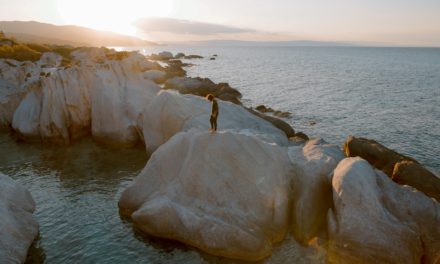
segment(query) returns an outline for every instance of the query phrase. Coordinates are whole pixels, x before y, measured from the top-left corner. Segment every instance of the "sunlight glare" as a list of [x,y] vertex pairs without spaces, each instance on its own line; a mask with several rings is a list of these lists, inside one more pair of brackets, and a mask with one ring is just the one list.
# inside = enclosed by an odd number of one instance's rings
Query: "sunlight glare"
[[65,23],[75,25],[87,27],[100,30],[111,31],[123,34],[132,35],[136,35],[137,29],[131,24],[138,19],[146,17],[169,17],[173,9],[173,0],[126,0],[122,1],[116,0],[78,0],[74,1],[66,0],[57,0],[58,11]]

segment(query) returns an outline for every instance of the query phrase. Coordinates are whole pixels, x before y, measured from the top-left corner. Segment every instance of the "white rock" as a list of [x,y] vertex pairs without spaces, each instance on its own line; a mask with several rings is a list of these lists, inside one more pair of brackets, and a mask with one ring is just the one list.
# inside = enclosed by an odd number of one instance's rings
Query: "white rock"
[[30,194],[27,190],[7,176],[1,173],[0,174],[0,263],[23,263],[26,258],[28,249],[38,233],[38,224],[33,218],[32,214],[35,209],[35,204]]
[[92,67],[90,65],[76,66],[63,70],[55,71],[50,77],[42,79],[40,87],[33,90],[20,104],[14,114],[12,125],[14,129],[26,139],[40,138],[45,141],[51,141],[68,143],[73,139],[80,137],[85,134],[91,133],[96,140],[111,144],[130,146],[138,142],[139,138],[136,126],[138,116],[156,95],[161,88],[149,80],[144,79],[142,73],[139,69],[136,58],[129,57],[122,60],[110,60]]
[[292,223],[292,229],[295,239],[302,243],[306,244],[317,235],[319,231],[326,230],[326,217],[328,210],[332,204],[331,177],[333,171],[339,162],[344,158],[344,154],[339,147],[327,143],[321,139],[308,140],[304,146],[293,146],[288,148],[288,154],[294,166],[294,171],[292,179],[293,183],[293,200]]
[[33,83],[39,79],[41,70],[35,63],[29,62],[20,62],[13,60],[0,59],[0,128],[8,128],[12,123],[13,114]]
[[383,173],[374,169],[364,160],[360,158],[347,158],[340,162],[335,170],[332,182],[333,192],[334,209],[329,211],[328,217],[329,241],[328,254],[329,262],[342,263],[420,263],[423,255],[423,261],[427,263],[435,263],[440,257],[440,205],[421,193],[407,187],[403,187],[393,182]]
[[137,176],[131,186],[123,192],[119,205],[122,214],[131,216],[136,226],[145,232],[155,236],[173,239],[192,245],[212,254],[233,258],[249,260],[259,260],[271,254],[272,243],[282,240],[288,229],[289,202],[290,190],[288,179],[291,165],[286,148],[260,141],[256,137],[226,132],[211,133],[205,132],[187,132],[176,135],[154,152],[143,171]]
[[[192,95],[182,95],[175,91],[161,91],[143,114],[143,118],[139,125],[142,128],[144,140],[147,148],[147,152],[151,153],[170,138],[178,132],[191,130],[206,131],[210,128],[210,123],[211,103],[200,97]],[[251,114],[242,107],[225,101],[218,100],[219,107],[218,126],[218,131],[232,131],[243,134],[254,135],[265,141],[282,145],[287,145],[288,141],[284,133],[268,122]]]
[[46,52],[42,54],[40,59],[38,62],[39,65],[47,67],[57,67],[61,65],[61,62],[63,58],[62,56],[56,53],[52,52]]

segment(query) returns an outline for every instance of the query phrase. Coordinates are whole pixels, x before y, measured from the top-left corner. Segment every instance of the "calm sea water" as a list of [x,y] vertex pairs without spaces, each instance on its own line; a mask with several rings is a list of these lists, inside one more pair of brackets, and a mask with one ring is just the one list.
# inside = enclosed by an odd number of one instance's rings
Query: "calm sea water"
[[[217,82],[228,82],[243,93],[243,101],[250,106],[262,104],[281,110],[293,112],[293,117],[288,120],[297,130],[339,145],[351,134],[375,139],[396,150],[415,158],[433,170],[440,172],[440,49],[279,47],[162,47],[144,50],[145,54],[166,49],[172,51],[199,54],[208,57],[200,60],[192,60],[196,65],[188,69],[189,75],[207,77]],[[14,142],[8,134],[0,134],[0,171],[14,178],[30,190],[37,204],[35,216],[40,225],[40,237],[32,248],[28,263],[213,263],[234,262],[210,256],[179,244],[144,236],[134,229],[130,222],[119,218],[117,203],[121,193],[144,166],[148,158],[143,148],[117,151],[97,146],[88,139],[69,147],[52,147]],[[265,263],[322,263],[326,255],[320,250],[301,247],[291,239],[275,247],[273,255]],[[209,60],[209,56],[215,54],[219,55],[215,61]]]

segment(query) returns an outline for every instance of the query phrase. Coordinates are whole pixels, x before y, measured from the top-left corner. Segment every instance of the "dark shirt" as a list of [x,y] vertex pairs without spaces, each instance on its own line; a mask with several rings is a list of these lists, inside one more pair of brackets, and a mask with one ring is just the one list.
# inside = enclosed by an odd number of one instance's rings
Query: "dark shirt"
[[216,100],[214,98],[212,102],[212,107],[211,116],[215,116],[214,117],[218,116],[218,104]]

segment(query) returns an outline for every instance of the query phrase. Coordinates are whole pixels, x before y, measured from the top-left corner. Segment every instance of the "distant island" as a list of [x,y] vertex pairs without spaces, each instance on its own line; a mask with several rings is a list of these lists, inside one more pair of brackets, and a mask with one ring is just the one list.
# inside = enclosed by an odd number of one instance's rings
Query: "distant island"
[[106,46],[153,46],[158,45],[157,43],[130,36],[103,31],[100,31],[84,27],[67,25],[68,26],[62,26],[32,21],[0,21],[0,30],[7,34],[8,36],[13,37],[20,41],[27,42],[50,44],[63,45],[67,44],[74,46],[93,46],[97,47]]

